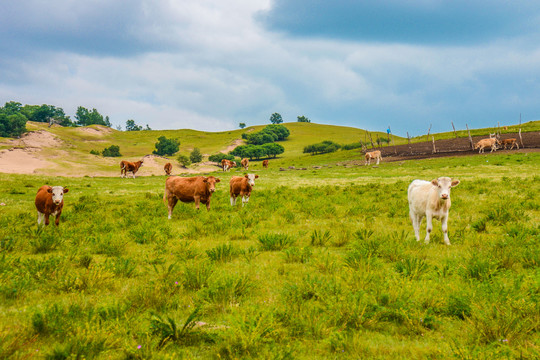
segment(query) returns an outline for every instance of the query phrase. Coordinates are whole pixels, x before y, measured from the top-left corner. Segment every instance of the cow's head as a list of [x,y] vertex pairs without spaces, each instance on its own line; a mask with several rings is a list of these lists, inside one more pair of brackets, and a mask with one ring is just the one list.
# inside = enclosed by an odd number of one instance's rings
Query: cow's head
[[140,167],[143,165],[144,159],[145,158],[142,159],[138,162],[140,162],[139,168]]
[[210,177],[205,177],[203,178],[203,182],[207,185],[208,191],[212,192],[211,193],[215,192],[215,184],[221,181],[220,180],[220,179],[213,176],[208,176]]
[[259,176],[255,174],[245,174],[245,178],[248,180],[248,184],[253,187],[255,184],[254,180],[258,178]]
[[59,205],[63,200],[63,194],[67,193],[70,190],[67,188],[65,188],[61,186],[52,186],[54,187],[49,187],[48,192],[52,194],[52,200],[54,204]]
[[440,178],[432,180],[432,184],[437,187],[438,191],[439,197],[442,200],[446,200],[450,198],[450,189],[453,187],[457,186],[460,182],[458,179],[454,180],[448,177],[440,177]]
[[235,161],[232,161],[232,163],[233,167],[237,167],[237,165]]

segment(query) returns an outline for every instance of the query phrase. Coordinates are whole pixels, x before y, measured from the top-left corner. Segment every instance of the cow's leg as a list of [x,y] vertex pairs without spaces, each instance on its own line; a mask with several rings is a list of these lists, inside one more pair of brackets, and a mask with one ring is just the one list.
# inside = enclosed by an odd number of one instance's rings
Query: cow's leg
[[230,197],[230,202],[231,206],[237,205],[236,204],[236,196],[232,195]]
[[38,211],[38,217],[37,221],[38,225],[41,225],[42,221],[43,223],[44,218],[44,214]]
[[433,215],[429,212],[427,212],[426,215],[426,235],[425,240],[424,240],[426,244],[429,243],[430,239],[430,234],[432,230],[433,226],[432,223]]
[[249,202],[249,195],[244,195],[242,198],[242,206],[243,206]]
[[378,156],[377,159],[376,165],[379,165],[380,158]]
[[446,245],[451,245],[450,242],[448,235],[448,227],[447,223],[448,219],[448,214],[447,214],[441,218],[442,229],[444,236],[444,241]]
[[208,212],[210,209],[210,199],[211,198],[207,199],[206,206]]
[[57,226],[59,226],[59,221],[61,213],[59,211],[56,215],[55,224]]
[[200,198],[200,196],[194,196],[194,200],[196,207],[197,210],[199,210]]
[[171,219],[172,213],[174,208],[178,201],[178,199],[177,198],[173,196],[169,196],[168,199],[168,219]]
[[420,239],[419,232],[420,223],[419,222],[419,216],[411,210],[410,213],[410,218],[412,222],[415,235],[417,241],[421,240]]
[[44,215],[45,219],[45,225],[49,225],[49,215],[50,215],[49,213],[45,213]]

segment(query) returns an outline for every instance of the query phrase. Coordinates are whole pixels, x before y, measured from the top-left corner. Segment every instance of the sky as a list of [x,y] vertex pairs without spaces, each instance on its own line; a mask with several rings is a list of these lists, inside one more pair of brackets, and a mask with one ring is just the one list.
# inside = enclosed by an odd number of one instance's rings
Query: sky
[[155,129],[193,129],[207,131],[236,130],[242,122],[248,126],[267,124],[272,113],[280,113],[285,122],[295,122],[302,114],[315,123],[349,126],[375,131],[390,131],[399,136],[426,134],[431,124],[431,132],[452,131],[452,122],[457,129],[502,126],[540,119],[540,2],[497,0],[380,0],[376,1],[318,0],[19,0],[0,2],[0,106],[9,101],[35,105],[47,104],[62,108],[73,118],[78,106],[96,109],[116,126],[124,127],[128,119]]

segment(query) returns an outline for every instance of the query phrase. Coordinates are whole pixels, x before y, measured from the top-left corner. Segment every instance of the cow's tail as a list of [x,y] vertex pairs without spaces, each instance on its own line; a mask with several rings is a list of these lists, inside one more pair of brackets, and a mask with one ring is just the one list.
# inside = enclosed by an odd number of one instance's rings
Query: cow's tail
[[163,201],[165,205],[168,205],[168,197],[169,193],[167,187],[167,186],[166,184],[164,192]]

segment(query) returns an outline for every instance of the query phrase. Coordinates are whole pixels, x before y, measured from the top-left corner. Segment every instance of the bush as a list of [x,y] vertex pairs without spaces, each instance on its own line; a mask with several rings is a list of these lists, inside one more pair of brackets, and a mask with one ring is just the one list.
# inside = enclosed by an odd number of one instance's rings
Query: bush
[[203,157],[199,149],[200,148],[194,148],[190,155],[190,159],[192,163],[198,163],[202,161]]
[[106,148],[102,151],[102,155],[105,157],[118,157],[122,156],[120,153],[119,148],[120,147],[116,145],[112,145],[108,148]]
[[186,167],[190,165],[191,164],[191,160],[185,155],[178,155],[177,160],[181,166]]
[[284,148],[282,145],[274,143],[269,143],[262,145],[244,145],[236,147],[230,154],[241,158],[245,158],[254,159],[252,158],[260,159],[260,158],[273,156],[274,158],[278,155],[284,153]]
[[97,150],[91,150],[90,153],[91,154],[100,156],[98,155],[101,155],[101,152]]
[[285,140],[290,134],[290,132],[285,126],[281,125],[268,125],[259,132],[249,133],[243,133],[242,138],[246,140],[248,144],[255,145],[260,145],[277,141]]
[[209,159],[209,161],[218,163],[219,164],[221,163],[222,159],[226,159],[228,160],[235,161],[235,156],[228,154],[218,153],[220,154],[215,154],[210,156]]
[[304,148],[303,153],[318,154],[329,153],[337,151],[341,146],[333,141],[327,140],[320,143],[309,145],[305,147]]
[[156,154],[162,156],[170,156],[177,152],[178,152],[180,143],[179,140],[175,139],[169,139],[163,136],[162,136],[158,138],[158,141],[155,145],[156,150],[153,151],[153,154]]
[[358,148],[362,148],[365,144],[362,142],[361,141],[357,142],[348,144],[341,145],[341,149],[344,150],[350,150]]

